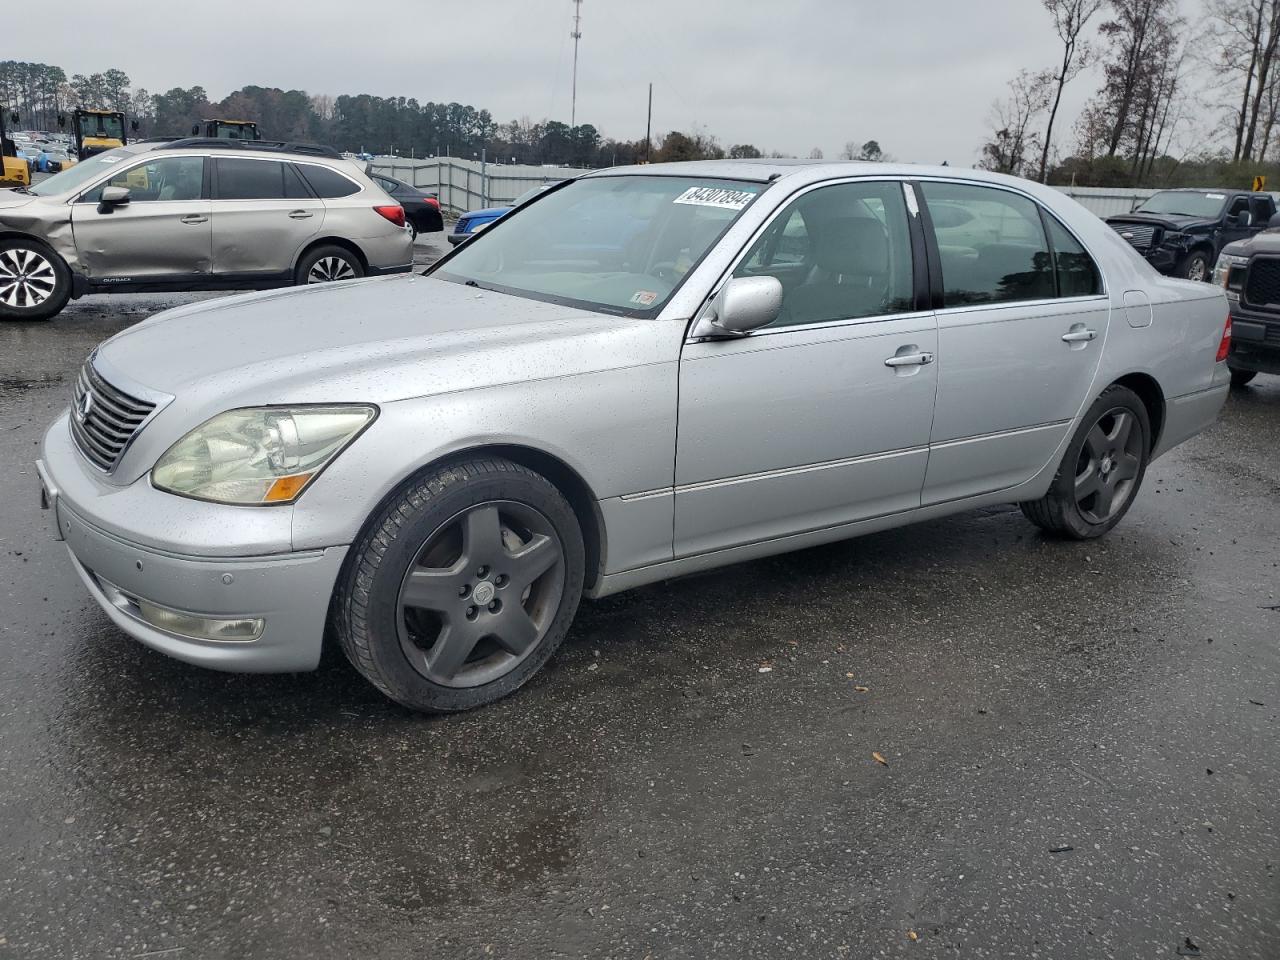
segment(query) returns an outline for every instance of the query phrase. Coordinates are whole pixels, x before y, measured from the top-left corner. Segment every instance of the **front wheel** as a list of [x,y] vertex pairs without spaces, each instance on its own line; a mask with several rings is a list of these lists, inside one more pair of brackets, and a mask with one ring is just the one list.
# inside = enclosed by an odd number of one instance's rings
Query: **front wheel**
[[1183,278],[1201,282],[1208,281],[1210,277],[1210,267],[1208,255],[1202,251],[1193,251],[1185,257],[1180,266],[1179,273]]
[[336,246],[322,246],[312,251],[302,258],[297,267],[295,281],[298,285],[321,283],[358,278],[364,276],[364,269],[359,259],[347,249]]
[[585,549],[573,508],[551,482],[521,465],[497,457],[460,461],[414,480],[382,507],[354,548],[336,598],[335,628],[344,652],[358,671],[390,698],[416,711],[453,712],[488,704],[516,690],[547,662],[564,638],[579,603],[584,579]]
[[70,270],[61,258],[39,243],[19,238],[0,241],[0,321],[42,321],[50,319],[62,310],[70,298],[72,284]]
[[1071,539],[1085,540],[1102,536],[1117,524],[1130,507],[1144,477],[1151,446],[1151,431],[1148,413],[1140,398],[1125,386],[1113,385],[1103,392],[1090,408],[1071,440],[1049,491],[1039,500],[1020,503],[1020,507],[1027,518],[1046,532]]
[[1233,368],[1229,368],[1230,372],[1230,385],[1234,388],[1240,388],[1250,383],[1257,376],[1257,371]]

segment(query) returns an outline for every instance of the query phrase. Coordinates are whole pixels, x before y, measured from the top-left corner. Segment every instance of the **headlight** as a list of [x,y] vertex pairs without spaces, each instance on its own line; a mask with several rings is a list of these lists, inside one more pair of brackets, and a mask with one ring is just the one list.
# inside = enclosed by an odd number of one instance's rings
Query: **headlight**
[[1218,260],[1213,273],[1213,283],[1218,286],[1226,288],[1228,284],[1229,275],[1232,268],[1248,266],[1249,261],[1248,257],[1226,254],[1222,254]]
[[152,482],[157,488],[177,494],[220,503],[250,505],[290,503],[297,499],[316,475],[374,419],[377,410],[369,405],[270,407],[232,410],[213,417],[178,441],[160,459],[152,470]]

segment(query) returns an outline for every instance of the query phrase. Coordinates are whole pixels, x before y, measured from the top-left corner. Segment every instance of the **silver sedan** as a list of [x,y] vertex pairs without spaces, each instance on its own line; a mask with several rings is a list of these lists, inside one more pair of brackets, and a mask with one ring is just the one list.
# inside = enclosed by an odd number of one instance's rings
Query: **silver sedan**
[[1014,501],[1049,536],[1082,539],[1105,535],[1133,504],[1149,462],[1213,423],[1227,392],[1228,306],[1219,288],[1161,277],[1107,226],[1061,193],[1023,180],[946,168],[755,161],[616,168],[563,184],[517,210],[422,274],[205,302],[163,313],[104,342],[85,363],[68,409],[46,433],[39,465],[43,501],[83,583],[115,623],[145,644],[188,662],[231,671],[294,671],[314,668],[330,631],[358,671],[390,697],[415,709],[450,712],[508,695],[546,663],[566,635],[582,594],[596,599],[641,584],[994,504]]

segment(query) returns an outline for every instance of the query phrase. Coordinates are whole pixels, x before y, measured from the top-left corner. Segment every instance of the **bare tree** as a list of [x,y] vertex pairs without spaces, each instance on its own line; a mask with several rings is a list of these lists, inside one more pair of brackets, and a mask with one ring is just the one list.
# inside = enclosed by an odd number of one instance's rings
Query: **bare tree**
[[1030,72],[1024,69],[1009,83],[1009,97],[993,104],[991,118],[993,128],[991,138],[982,146],[979,166],[984,169],[1015,175],[1025,175],[1029,166],[1029,158],[1041,147],[1038,135],[1031,130],[1032,123],[1049,105],[1049,92],[1053,79],[1051,74]]
[[1160,69],[1158,54],[1161,38],[1173,36],[1183,24],[1177,16],[1177,0],[1109,0],[1113,17],[1101,25],[1100,32],[1109,46],[1108,56],[1104,60],[1104,84],[1097,98],[1095,118],[1105,120],[1108,131],[1106,138],[1106,156],[1114,157],[1126,140],[1132,140],[1134,132],[1134,113],[1145,106],[1142,97],[1149,89],[1152,74]]
[[1250,160],[1254,158],[1260,123],[1266,122],[1261,114],[1276,67],[1277,52],[1280,47],[1280,0],[1215,0],[1210,9],[1212,39],[1215,53],[1211,65],[1216,75],[1233,85],[1238,84],[1239,108],[1234,110],[1234,135],[1233,160]]
[[1103,0],[1042,0],[1052,19],[1056,32],[1063,45],[1062,60],[1057,72],[1053,77],[1054,91],[1044,135],[1039,166],[1038,179],[1043,183],[1046,179],[1054,126],[1065,85],[1077,76],[1088,63],[1090,52],[1087,43],[1080,38],[1085,28],[1102,6]]

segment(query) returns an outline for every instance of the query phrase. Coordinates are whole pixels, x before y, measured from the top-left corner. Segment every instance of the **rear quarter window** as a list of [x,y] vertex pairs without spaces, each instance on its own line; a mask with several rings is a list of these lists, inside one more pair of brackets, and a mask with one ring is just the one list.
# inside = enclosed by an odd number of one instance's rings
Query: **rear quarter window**
[[361,190],[361,186],[345,176],[329,168],[311,164],[299,164],[298,169],[319,197],[327,199],[339,198],[353,195]]

